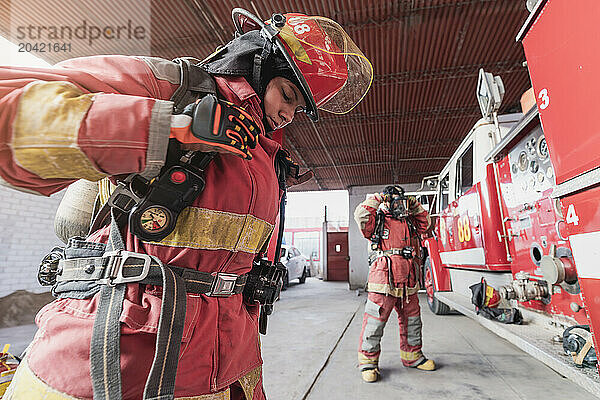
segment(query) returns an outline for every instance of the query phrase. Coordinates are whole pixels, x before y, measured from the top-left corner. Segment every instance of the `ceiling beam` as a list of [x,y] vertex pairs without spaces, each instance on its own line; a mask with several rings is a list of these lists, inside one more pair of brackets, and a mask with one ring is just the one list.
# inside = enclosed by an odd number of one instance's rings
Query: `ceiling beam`
[[[439,174],[441,172],[438,170],[434,171],[420,171],[403,174],[399,174],[398,177],[408,177],[406,176],[422,177]],[[354,175],[352,176],[348,176],[347,179],[355,182],[364,179],[373,179],[369,176],[362,176]],[[321,178],[325,182],[330,182],[337,181],[337,177],[333,177],[329,178]],[[352,184],[352,186],[356,186],[356,184]],[[373,183],[376,184],[378,183]]]
[[215,15],[208,2],[196,0],[183,0],[190,10],[200,21],[203,20],[208,24],[208,32],[212,32],[213,34],[220,43],[215,43],[214,47],[218,47],[215,45],[224,45],[229,42],[231,33],[227,34],[220,20]]
[[[439,4],[432,4],[419,7],[415,7],[413,2],[409,2],[405,0],[401,0],[397,2],[404,7],[400,7],[398,12],[389,14],[385,17],[380,19],[369,18],[364,20],[353,22],[344,22],[343,25],[345,30],[350,32],[390,24],[404,23],[416,17],[417,15],[430,10],[442,10],[448,8],[460,8],[475,5],[480,5],[483,7],[490,8],[486,3],[496,3],[501,6],[508,5],[515,9],[515,4],[510,4],[504,0],[467,0],[457,1]],[[333,19],[337,21],[347,21],[358,10],[348,10],[335,13]]]
[[327,156],[328,157],[331,164],[334,168],[337,176],[341,185],[343,186],[343,184],[341,176],[334,160],[326,146],[319,132],[316,128],[315,124],[312,120],[311,123],[313,130],[321,145]]
[[[398,111],[368,114],[357,112],[345,115],[329,115],[319,121],[320,126],[329,126],[342,127],[357,126],[357,124],[368,125],[386,123],[390,123],[400,121],[415,121],[432,120],[451,119],[471,117],[481,117],[480,111],[478,105],[471,105],[460,107],[437,107],[422,109],[411,111]],[[303,120],[294,123],[293,128],[306,127],[314,122],[307,120]]]
[[[329,150],[341,151],[364,150],[385,150],[393,147],[397,148],[410,149],[426,147],[428,148],[437,147],[445,147],[458,146],[463,139],[462,137],[457,139],[439,139],[415,142],[413,141],[401,141],[393,143],[358,143],[350,145],[337,145],[329,146]],[[320,149],[318,148],[306,146],[296,146],[297,152],[313,151]]]
[[487,71],[492,71],[494,75],[511,73],[516,72],[525,72],[522,60],[513,60],[506,60],[481,64],[462,65],[432,70],[407,71],[385,74],[375,75],[373,85],[380,86],[411,83],[418,83],[436,80],[440,80],[464,78],[477,77],[481,68]]
[[[303,157],[301,152],[297,148],[292,139],[289,135],[284,132],[284,140],[286,143],[285,147],[295,153],[294,157],[299,161],[301,166],[308,169],[312,169],[308,165]],[[312,174],[316,184],[320,190],[324,190],[323,186],[316,174]]]
[[[356,167],[375,166],[406,162],[423,161],[447,161],[451,157],[421,157],[417,158],[408,158],[392,160],[382,161],[373,161],[358,163],[336,164],[336,167],[342,168],[345,167]],[[320,169],[331,168],[334,166],[325,164],[323,165],[310,165],[309,168],[312,169]]]

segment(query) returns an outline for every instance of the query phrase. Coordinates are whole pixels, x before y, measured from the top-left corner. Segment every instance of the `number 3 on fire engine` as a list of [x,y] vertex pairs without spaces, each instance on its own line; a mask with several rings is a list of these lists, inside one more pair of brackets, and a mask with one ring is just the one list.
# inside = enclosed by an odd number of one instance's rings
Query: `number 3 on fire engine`
[[579,222],[579,218],[577,215],[573,204],[570,204],[567,209],[566,222],[568,224],[572,223],[576,226],[577,226]]
[[543,110],[547,108],[549,104],[549,101],[548,90],[545,88],[539,92],[538,98],[542,101],[541,102],[539,106],[541,110]]
[[465,216],[458,219],[458,236],[459,242],[467,242],[471,240],[471,235],[469,218],[467,214]]

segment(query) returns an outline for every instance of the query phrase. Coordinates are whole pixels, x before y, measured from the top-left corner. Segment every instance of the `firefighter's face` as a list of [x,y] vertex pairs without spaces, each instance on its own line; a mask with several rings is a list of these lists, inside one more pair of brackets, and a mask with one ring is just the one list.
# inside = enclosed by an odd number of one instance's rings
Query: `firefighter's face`
[[407,207],[407,203],[405,199],[401,199],[401,197],[396,195],[391,198],[387,203],[388,208],[391,212],[395,214],[402,215],[406,212]]
[[296,85],[286,78],[280,77],[274,77],[267,85],[264,97],[264,102],[265,118],[273,130],[281,128],[290,123],[293,119],[295,114],[300,111],[306,106],[304,98]]

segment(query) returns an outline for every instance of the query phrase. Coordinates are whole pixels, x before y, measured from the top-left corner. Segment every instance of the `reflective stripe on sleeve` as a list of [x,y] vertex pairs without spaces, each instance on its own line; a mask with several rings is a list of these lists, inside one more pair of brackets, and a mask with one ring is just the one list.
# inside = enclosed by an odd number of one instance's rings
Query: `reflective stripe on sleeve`
[[93,181],[101,179],[106,175],[95,169],[78,144],[78,135],[81,124],[93,102],[94,94],[86,94],[73,84],[68,82],[55,81],[51,82],[35,81],[25,87],[21,96],[13,125],[13,134],[10,146],[14,153],[15,159],[20,166],[44,179],[57,178],[82,178]]

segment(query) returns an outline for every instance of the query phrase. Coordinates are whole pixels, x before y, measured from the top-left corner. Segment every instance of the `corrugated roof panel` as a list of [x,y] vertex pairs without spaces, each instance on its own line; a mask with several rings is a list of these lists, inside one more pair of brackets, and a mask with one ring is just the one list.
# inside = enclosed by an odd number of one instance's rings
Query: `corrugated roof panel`
[[[387,184],[394,178],[403,183],[419,181],[421,177],[441,169],[454,150],[480,116],[475,95],[479,67],[503,77],[506,93],[501,112],[517,110],[520,96],[530,86],[521,45],[514,42],[514,36],[528,15],[522,0],[422,0],[398,1],[335,0],[255,0],[244,3],[246,8],[267,20],[273,12],[299,12],[330,17],[342,25],[372,62],[375,70],[374,86],[362,103],[345,117],[321,113],[321,121],[314,125],[306,117],[300,116],[286,130],[286,143],[295,149],[291,153],[308,166],[315,168],[316,178],[297,190],[340,189],[355,185]],[[77,23],[84,14],[91,19],[116,19],[126,14],[142,21],[151,12],[151,55],[172,58],[183,55],[203,58],[232,37],[231,9],[241,4],[233,0],[150,0],[150,9],[112,0],[56,8],[45,2],[34,3],[34,9],[10,8],[11,2],[0,4],[0,33],[7,37],[12,16],[27,21],[41,15],[51,19],[61,18],[65,24]],[[94,48],[97,53],[136,54],[140,51],[129,44],[115,42]],[[69,57],[85,54],[43,54],[50,63]]]

